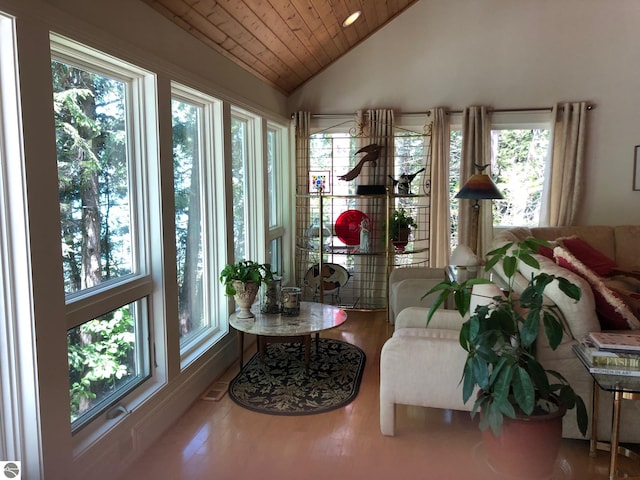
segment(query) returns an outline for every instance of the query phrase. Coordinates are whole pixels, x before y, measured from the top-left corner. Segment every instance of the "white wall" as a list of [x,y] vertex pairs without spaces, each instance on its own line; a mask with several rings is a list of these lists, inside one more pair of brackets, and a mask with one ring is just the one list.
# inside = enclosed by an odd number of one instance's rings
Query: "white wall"
[[349,113],[361,108],[380,107],[393,108],[400,112],[424,111],[430,107],[445,106],[458,111],[466,106],[483,104],[496,108],[547,107],[559,101],[588,100],[598,107],[589,114],[588,164],[586,196],[579,222],[585,224],[605,224],[640,223],[640,191],[632,191],[633,156],[634,146],[640,144],[640,47],[640,2],[636,0],[420,0],[395,20],[297,90],[288,99],[290,111],[305,110],[314,113]]

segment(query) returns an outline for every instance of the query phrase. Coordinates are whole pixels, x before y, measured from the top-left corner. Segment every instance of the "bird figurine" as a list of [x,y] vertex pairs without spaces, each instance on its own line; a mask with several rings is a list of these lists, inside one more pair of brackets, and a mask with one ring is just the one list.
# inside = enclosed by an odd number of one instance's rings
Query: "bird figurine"
[[361,148],[354,154],[356,155],[360,153],[367,153],[358,163],[354,168],[345,174],[338,177],[340,180],[349,181],[353,180],[360,174],[363,167],[366,162],[372,162],[372,166],[376,167],[376,161],[378,158],[382,149],[380,145],[374,143]]
[[412,174],[401,174],[399,180],[395,180],[390,174],[389,177],[393,182],[394,187],[398,187],[398,194],[407,195],[411,195],[410,188],[410,184],[417,175],[425,170],[425,168],[423,168]]

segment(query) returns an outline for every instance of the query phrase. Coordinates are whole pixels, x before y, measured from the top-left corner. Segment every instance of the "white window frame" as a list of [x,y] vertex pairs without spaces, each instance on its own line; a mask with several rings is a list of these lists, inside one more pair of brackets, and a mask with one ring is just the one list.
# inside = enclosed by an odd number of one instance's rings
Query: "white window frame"
[[[171,82],[172,98],[201,108],[202,114],[200,129],[200,163],[201,173],[200,180],[202,231],[204,274],[203,284],[208,286],[203,296],[205,304],[204,309],[209,325],[180,345],[181,370],[185,368],[225,336],[229,331],[228,321],[219,321],[228,317],[226,310],[229,303],[222,298],[223,294],[218,281],[218,273],[224,264],[227,229],[224,220],[224,176],[222,142],[222,111],[223,105],[222,101],[179,83]],[[224,312],[221,318],[220,312]]]
[[15,19],[0,13],[0,293],[0,389],[0,459],[22,461],[22,471],[28,471],[31,478],[42,478],[42,459],[40,413],[35,347],[36,341],[31,280],[29,234],[24,166],[24,158],[19,84],[16,51]]
[[[261,263],[265,262],[267,250],[264,239],[267,239],[267,209],[264,201],[266,186],[266,173],[265,144],[266,140],[261,117],[241,108],[231,105],[230,118],[247,122],[245,169],[245,190],[246,194],[245,201],[245,254],[246,260],[252,260]],[[234,259],[238,261],[242,259]]]
[[[157,91],[155,74],[56,34],[50,34],[52,59],[122,80],[130,85],[127,109],[128,113],[130,173],[130,200],[132,204],[132,232],[136,234],[132,239],[132,253],[134,257],[134,273],[87,290],[68,295],[66,303],[67,330],[71,329],[120,307],[141,300],[141,308],[146,311],[145,320],[137,325],[137,338],[141,343],[140,360],[147,363],[148,376],[114,402],[94,414],[90,420],[73,428],[75,450],[79,452],[98,439],[111,428],[125,418],[127,413],[134,409],[166,383],[167,359],[163,338],[165,337],[163,284],[162,271],[154,268],[162,254],[160,215],[160,185],[159,176]],[[121,415],[110,418],[116,404],[123,407]]]
[[[291,169],[285,168],[285,154],[287,150],[286,135],[287,127],[270,122],[266,122],[265,145],[265,163],[264,168],[266,180],[268,169],[268,154],[267,149],[269,132],[273,134],[274,150],[273,154],[274,158],[273,192],[268,192],[268,182],[264,185],[265,191],[265,204],[268,209],[266,216],[265,214],[267,235],[266,239],[267,259],[272,257],[271,247],[272,241],[278,241],[280,250],[277,254],[281,262],[278,272],[281,276],[288,272],[291,266],[285,253],[292,248],[287,242],[287,230],[285,226],[292,217],[285,207],[289,191],[288,187],[291,181],[290,175]],[[270,221],[271,213],[275,217],[273,225]]]
[[[491,113],[491,130],[497,130],[541,129],[547,129],[552,130],[553,124],[553,118],[551,110],[545,110],[517,111],[498,111]],[[550,172],[549,166],[552,143],[551,137],[544,174],[544,182],[541,203],[541,208],[544,208]],[[462,131],[462,123],[463,115],[460,113],[452,113],[450,116],[450,131]],[[494,230],[499,231],[510,228],[516,227],[519,225],[509,226],[500,226],[494,225]],[[541,211],[539,221],[542,222],[543,214]]]
[[[552,122],[551,115],[547,112],[529,112],[525,113],[519,112],[517,116],[510,118],[506,113],[498,114],[497,120],[492,121],[492,131],[511,130],[527,130],[532,129],[549,130],[550,134],[550,141],[545,160],[544,171],[540,172],[543,177],[543,182],[540,201],[540,209],[536,226],[540,226],[544,221],[545,196],[548,188],[550,169],[550,158],[552,146],[551,139]],[[497,231],[518,227],[529,227],[532,225],[510,225],[504,224],[500,225],[496,224],[494,219],[493,228]],[[547,118],[546,122],[543,120]]]

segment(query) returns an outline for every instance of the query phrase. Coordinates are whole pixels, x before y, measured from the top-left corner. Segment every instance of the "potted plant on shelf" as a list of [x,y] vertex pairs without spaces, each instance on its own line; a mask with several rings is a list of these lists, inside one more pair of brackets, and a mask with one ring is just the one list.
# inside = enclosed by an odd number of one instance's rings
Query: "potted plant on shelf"
[[262,264],[249,260],[242,260],[234,264],[227,264],[220,274],[220,282],[224,284],[226,295],[233,296],[240,309],[237,318],[253,318],[254,314],[250,310],[251,306],[254,302],[258,292],[261,283],[273,280],[275,273],[271,271],[271,264]]
[[[531,238],[515,244],[509,243],[487,254],[486,272],[501,261],[508,282],[501,295],[494,295],[486,305],[479,305],[463,324],[460,333],[460,344],[468,354],[462,375],[463,397],[465,403],[478,391],[471,413],[473,418],[479,412],[484,444],[489,462],[495,469],[514,476],[543,477],[551,473],[559,448],[562,432],[562,418],[567,409],[575,408],[579,430],[585,436],[587,428],[587,412],[583,401],[559,372],[544,368],[535,357],[533,350],[541,325],[550,347],[555,350],[561,342],[565,330],[555,311],[543,302],[544,289],[554,281],[567,297],[577,301],[581,294],[580,288],[564,278],[541,272],[531,278],[519,296],[514,290],[514,280],[520,261],[538,270],[539,264],[532,254],[537,252],[539,245],[548,245],[547,242]],[[425,296],[435,292],[439,294],[428,314],[427,325],[437,309],[452,295],[456,308],[463,317],[469,313],[473,285],[492,283],[489,279],[477,278],[460,283],[445,280],[433,288]],[[534,443],[537,434],[549,431],[551,438],[541,440],[541,444]],[[532,436],[523,441],[527,428]],[[517,447],[524,451],[512,452]]]
[[414,219],[403,207],[397,210],[394,210],[389,220],[388,235],[395,249],[401,250],[405,248],[408,242],[408,238],[412,228],[417,228],[417,225]]

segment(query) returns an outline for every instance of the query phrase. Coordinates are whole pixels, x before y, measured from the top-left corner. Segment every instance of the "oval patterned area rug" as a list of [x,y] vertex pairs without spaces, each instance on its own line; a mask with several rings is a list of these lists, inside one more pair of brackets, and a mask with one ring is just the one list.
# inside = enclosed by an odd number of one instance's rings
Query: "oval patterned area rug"
[[268,344],[263,361],[255,354],[240,373],[230,383],[228,393],[235,402],[248,409],[258,412],[275,415],[307,415],[321,413],[336,409],[348,404],[357,396],[364,368],[366,357],[364,353],[359,347],[339,340],[320,338],[317,352],[314,339],[311,343],[311,356],[309,368],[305,368],[303,343],[288,343]]

